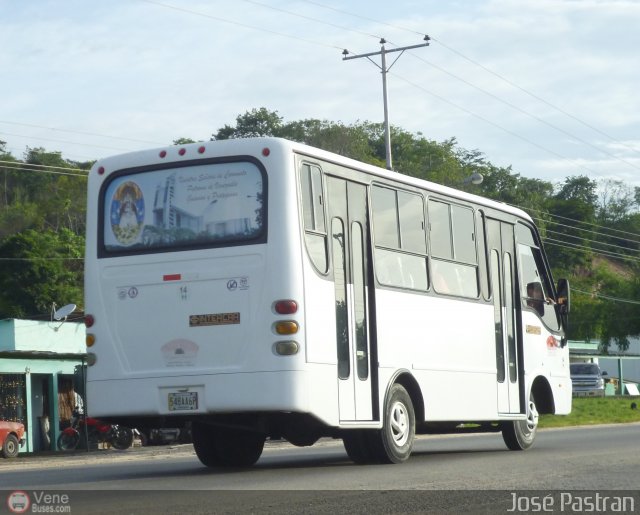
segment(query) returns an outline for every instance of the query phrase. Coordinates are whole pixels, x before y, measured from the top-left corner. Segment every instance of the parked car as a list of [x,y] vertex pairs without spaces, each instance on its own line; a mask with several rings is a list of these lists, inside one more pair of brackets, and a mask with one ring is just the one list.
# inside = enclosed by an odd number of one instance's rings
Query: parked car
[[600,397],[604,396],[605,388],[605,381],[603,376],[608,374],[606,372],[602,372],[598,364],[592,363],[574,363],[570,365],[570,372],[572,383],[573,396],[591,396]]
[[1,455],[5,458],[13,458],[17,456],[20,448],[25,442],[24,433],[26,432],[23,424],[18,422],[4,421],[0,421],[0,439]]

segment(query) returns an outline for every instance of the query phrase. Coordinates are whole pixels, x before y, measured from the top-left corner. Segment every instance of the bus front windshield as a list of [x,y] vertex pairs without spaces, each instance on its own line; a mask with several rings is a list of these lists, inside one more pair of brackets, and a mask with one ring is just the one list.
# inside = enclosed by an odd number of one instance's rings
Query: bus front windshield
[[244,161],[212,163],[142,171],[118,174],[102,188],[102,252],[109,255],[125,253],[144,253],[210,246],[233,243],[253,242],[265,234],[264,219],[264,174],[255,163]]

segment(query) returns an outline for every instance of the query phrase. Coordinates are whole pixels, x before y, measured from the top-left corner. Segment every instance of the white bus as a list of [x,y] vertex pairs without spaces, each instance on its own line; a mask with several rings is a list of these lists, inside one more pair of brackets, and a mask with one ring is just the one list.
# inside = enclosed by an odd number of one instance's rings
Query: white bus
[[509,449],[522,450],[533,445],[539,413],[569,414],[571,407],[571,385],[565,331],[570,299],[567,280],[554,285],[537,230],[528,214],[507,205],[362,163],[276,137],[207,142],[137,152],[98,161],[89,176],[85,279],[87,340],[89,358],[87,393],[90,414],[133,427],[178,427],[189,421],[196,454],[206,466],[250,466],[259,459],[266,439],[285,439],[297,446],[311,445],[321,437],[342,438],[349,457],[357,463],[402,462],[410,456],[416,434],[462,431],[501,431]]

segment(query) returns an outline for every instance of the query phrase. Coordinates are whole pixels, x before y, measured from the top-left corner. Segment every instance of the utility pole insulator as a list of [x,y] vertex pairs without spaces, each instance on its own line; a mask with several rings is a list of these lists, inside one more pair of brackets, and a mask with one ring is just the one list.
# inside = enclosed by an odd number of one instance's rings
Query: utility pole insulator
[[[386,77],[387,73],[395,63],[406,50],[429,46],[430,37],[426,34],[423,39],[425,42],[420,44],[390,49],[386,49],[384,45],[388,42],[383,38],[380,39],[381,51],[355,55],[349,55],[349,50],[343,49],[343,60],[348,60],[360,58],[366,58],[381,70],[383,86],[384,122],[386,158],[386,165],[387,169],[392,170],[392,159],[391,148],[390,127],[388,113],[388,104],[387,81]],[[387,67],[386,54],[400,52],[394,61]],[[377,55],[381,55],[381,64],[379,65],[370,58]]]

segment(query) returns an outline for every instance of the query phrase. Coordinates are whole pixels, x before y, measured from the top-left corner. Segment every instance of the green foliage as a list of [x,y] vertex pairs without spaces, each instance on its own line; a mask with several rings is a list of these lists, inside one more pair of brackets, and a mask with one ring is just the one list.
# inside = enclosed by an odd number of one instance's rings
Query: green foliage
[[[0,162],[0,238],[27,229],[50,229],[55,231],[66,228],[78,234],[84,234],[86,211],[86,178],[73,175],[65,175],[67,168],[77,168],[77,172],[69,171],[76,174],[90,168],[91,163],[77,163],[68,161],[62,158],[60,152],[48,152],[40,148],[32,149],[28,148],[23,162],[10,158],[15,164],[3,166]],[[7,161],[6,155],[2,160]],[[37,165],[36,167],[25,165]]]
[[640,410],[636,409],[631,409],[631,404],[638,401],[637,397],[635,398],[627,396],[617,397],[585,398],[573,398],[571,414],[566,416],[544,415],[540,415],[539,424],[539,428],[562,427],[601,424],[640,422]]
[[29,229],[5,238],[0,244],[0,256],[2,256],[2,272],[0,276],[0,318],[25,318],[48,313],[54,301],[59,305],[73,302],[82,306],[82,294],[84,239],[66,228],[56,232],[50,230],[38,231]]
[[236,127],[226,125],[213,134],[211,139],[216,140],[270,136],[282,136],[278,133],[282,127],[282,119],[277,113],[277,111],[269,111],[263,107],[258,109],[254,109],[236,117]]
[[575,270],[588,267],[593,258],[591,251],[590,235],[588,223],[594,225],[597,207],[597,183],[584,176],[568,177],[556,195],[548,203],[549,214],[554,215],[556,221],[550,229],[553,233],[554,246],[548,251],[550,259],[561,264],[565,270]]
[[[454,138],[439,142],[391,126],[393,167],[398,172],[467,191],[522,208],[534,218],[542,235],[555,277],[568,277],[574,289],[569,334],[570,339],[600,339],[604,350],[614,345],[626,346],[628,336],[640,334],[640,305],[616,302],[597,295],[634,300],[640,299],[640,262],[637,258],[640,247],[640,188],[633,189],[618,181],[597,182],[585,176],[568,177],[559,186],[539,179],[522,177],[510,167],[498,167],[492,164],[481,151],[462,149]],[[51,303],[81,302],[82,270],[81,261],[42,258],[77,256],[85,232],[86,178],[59,174],[67,167],[88,171],[92,163],[80,163],[64,159],[60,153],[38,148],[27,148],[23,160],[15,159],[0,142],[0,258],[19,257],[22,261],[3,261],[0,270],[0,316],[16,317],[48,312]],[[212,140],[266,136],[287,138],[381,167],[386,166],[383,124],[361,121],[350,124],[314,118],[286,122],[278,112],[261,107],[239,114],[232,125],[225,125],[211,135]],[[477,171],[485,177],[481,186],[466,184],[464,180]],[[177,138],[173,144],[180,145],[195,142],[188,138]],[[607,225],[611,230],[601,231],[589,224]],[[603,248],[611,251],[608,257],[601,257]],[[36,172],[27,165],[39,165]]]
[[[0,172],[0,318],[16,318],[40,315],[49,312],[53,302],[82,304],[82,278],[86,208],[86,178],[64,174],[68,172],[76,174],[88,169],[92,163],[78,163],[64,160],[59,152],[48,152],[40,148],[32,149],[28,148],[22,162],[5,153],[1,158]],[[79,169],[74,171],[67,168]]]
[[197,142],[196,141],[190,138],[178,138],[173,141],[173,145],[182,145],[189,144]]

